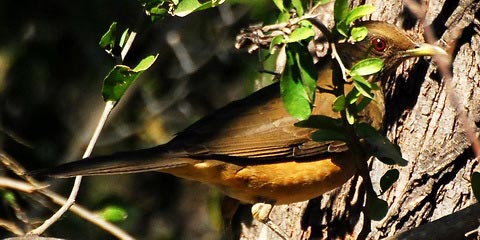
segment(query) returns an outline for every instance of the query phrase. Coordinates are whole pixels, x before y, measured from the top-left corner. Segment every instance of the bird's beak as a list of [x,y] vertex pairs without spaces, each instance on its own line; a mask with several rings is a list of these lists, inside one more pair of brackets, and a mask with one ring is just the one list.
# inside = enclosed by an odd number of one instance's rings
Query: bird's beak
[[404,57],[413,57],[432,56],[448,56],[448,53],[443,49],[437,46],[429,44],[418,44],[416,48],[407,50],[404,53]]

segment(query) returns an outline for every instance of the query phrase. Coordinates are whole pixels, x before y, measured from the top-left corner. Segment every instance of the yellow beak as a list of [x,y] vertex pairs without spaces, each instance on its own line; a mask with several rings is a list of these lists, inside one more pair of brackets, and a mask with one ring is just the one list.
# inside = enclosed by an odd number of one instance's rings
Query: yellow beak
[[448,53],[443,49],[437,46],[429,44],[419,44],[416,48],[407,50],[404,52],[404,56],[407,57],[413,57],[432,56],[448,56]]

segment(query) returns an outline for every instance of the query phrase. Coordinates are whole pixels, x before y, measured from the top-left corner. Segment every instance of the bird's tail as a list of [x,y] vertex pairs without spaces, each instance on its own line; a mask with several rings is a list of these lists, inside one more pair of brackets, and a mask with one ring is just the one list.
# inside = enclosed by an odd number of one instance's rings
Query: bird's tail
[[192,160],[187,158],[183,158],[167,152],[163,150],[162,146],[134,151],[121,152],[111,155],[88,158],[68,163],[49,169],[41,170],[30,173],[34,175],[43,175],[64,178],[82,175],[82,176],[101,175],[120,174],[153,171],[159,171],[184,166],[190,164]]

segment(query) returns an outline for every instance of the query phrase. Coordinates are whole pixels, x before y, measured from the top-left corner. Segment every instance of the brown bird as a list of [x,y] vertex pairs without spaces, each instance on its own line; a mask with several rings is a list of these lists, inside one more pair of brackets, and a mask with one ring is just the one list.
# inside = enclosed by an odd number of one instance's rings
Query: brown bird
[[[215,186],[228,196],[246,203],[253,203],[252,212],[255,218],[265,223],[269,223],[268,216],[274,204],[285,204],[312,199],[343,184],[356,173],[355,161],[365,161],[362,156],[354,153],[343,143],[334,141],[316,142],[312,140],[311,135],[316,129],[302,128],[294,125],[298,120],[288,114],[283,106],[278,82],[256,92],[245,98],[231,103],[198,121],[180,133],[168,143],[147,149],[128,152],[122,152],[107,156],[93,157],[59,166],[47,171],[47,175],[57,177],[65,177],[132,173],[136,172],[157,171]],[[365,21],[357,24],[368,28],[368,36],[363,40],[353,44],[345,42],[337,45],[337,50],[347,68],[358,61],[368,57],[378,57],[384,60],[384,68],[380,73],[372,77],[369,81],[379,81],[381,86],[390,73],[407,58],[433,55],[443,52],[439,48],[426,44],[417,44],[403,32],[391,24],[374,21]],[[340,118],[340,113],[332,111],[332,105],[336,97],[333,92],[334,86],[332,79],[332,60],[328,56],[318,64],[319,73],[312,114]],[[368,122],[378,129],[382,127],[385,108],[382,90],[375,92],[375,99],[359,115],[361,121]],[[342,82],[346,93],[353,88],[352,83]]]

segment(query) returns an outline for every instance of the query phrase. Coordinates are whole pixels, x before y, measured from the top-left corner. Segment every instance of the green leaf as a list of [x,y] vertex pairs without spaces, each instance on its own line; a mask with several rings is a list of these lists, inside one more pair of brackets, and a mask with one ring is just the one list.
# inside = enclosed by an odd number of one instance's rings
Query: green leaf
[[345,20],[349,12],[348,0],[336,0],[334,4],[334,20],[337,25],[340,22]]
[[13,205],[17,204],[17,201],[15,196],[13,192],[11,191],[5,190],[0,191],[3,193],[2,199],[7,202],[11,205]]
[[336,0],[334,4],[334,16],[335,28],[334,28],[337,32],[345,37],[349,36],[348,35],[348,25],[345,24],[346,18],[349,12],[348,0]]
[[352,76],[353,82],[355,89],[357,89],[360,94],[368,98],[373,99],[374,95],[371,92],[371,86],[369,82],[365,80],[362,76],[357,75],[353,75],[355,76]]
[[202,4],[196,0],[183,0],[179,2],[174,11],[175,15],[182,17],[183,17],[193,12],[202,6]]
[[129,35],[130,35],[128,27],[122,34],[120,40],[119,45],[122,49],[124,45],[127,40]]
[[302,1],[300,0],[293,0],[291,1],[294,8],[296,9],[298,16],[303,16],[304,12],[303,5],[302,6]]
[[284,39],[283,35],[277,35],[279,36],[275,36],[272,40],[270,44],[270,46],[269,50],[270,54],[274,54],[274,50],[275,46],[283,43]]
[[346,99],[344,95],[339,95],[335,100],[332,107],[333,111],[338,112],[344,110],[346,107]]
[[472,191],[474,195],[478,202],[479,200],[480,202],[480,172],[477,171],[477,170],[472,173],[471,180]]
[[288,43],[297,42],[314,36],[314,32],[312,28],[306,27],[299,27],[301,28],[296,28],[290,35],[288,39],[285,41]]
[[339,130],[343,128],[343,124],[341,119],[339,118],[337,119],[322,115],[312,115],[306,120],[305,120],[295,123],[295,126],[300,127],[310,128],[323,129],[337,129]]
[[372,100],[372,98],[362,98],[361,100],[356,107],[356,110],[358,113],[362,111]]
[[133,69],[133,71],[140,72],[140,71],[144,71],[151,67],[155,61],[158,55],[151,55],[141,60],[139,64]]
[[388,212],[388,203],[385,201],[379,198],[373,194],[368,194],[367,199],[367,203],[368,215],[371,219],[375,221],[379,221],[383,219],[386,215]]
[[383,67],[383,62],[381,59],[377,58],[368,58],[362,60],[358,62],[351,68],[350,73],[352,76],[355,75],[364,76],[373,74],[379,72]]
[[351,10],[346,17],[346,25],[348,26],[356,20],[362,17],[373,13],[376,9],[374,6],[370,5],[361,5]]
[[379,132],[369,124],[365,123],[361,123],[357,125],[355,130],[358,137],[363,138],[371,137],[375,137],[380,134],[379,133]]
[[310,100],[305,90],[305,88],[302,82],[300,74],[296,65],[294,54],[289,48],[287,51],[287,62],[283,73],[280,77],[280,86],[281,94],[284,106],[289,114],[295,117],[300,120],[305,120],[310,116],[311,110]]
[[144,59],[133,69],[127,66],[123,65],[116,65],[109,73],[104,79],[104,83],[102,91],[104,101],[119,101],[131,84],[147,69],[151,66],[156,59],[156,56],[149,56]]
[[290,12],[288,11],[281,11],[278,17],[277,18],[277,23],[279,23],[288,22],[291,16]]
[[312,136],[312,140],[315,141],[319,142],[328,141],[340,141],[345,142],[347,141],[347,137],[344,132],[330,129],[319,129],[313,133]]
[[168,15],[168,9],[161,7],[154,7],[149,10],[149,12],[151,17],[150,19],[152,22],[163,19],[164,18]]
[[104,49],[109,50],[113,49],[115,45],[115,40],[116,42],[115,36],[117,24],[117,22],[113,22],[110,26],[108,30],[104,33],[99,42],[99,46]]
[[275,5],[281,12],[285,12],[287,11],[285,7],[284,8],[283,0],[273,0],[273,1]]
[[335,25],[335,30],[344,37],[348,37],[348,27],[345,23],[345,21],[341,21]]
[[387,190],[398,180],[399,176],[399,171],[396,169],[390,169],[381,177],[380,181],[380,185],[382,192],[385,192]]
[[349,108],[347,107],[345,110],[345,114],[347,122],[351,125],[353,125],[355,122],[356,117],[356,113]]
[[126,219],[128,215],[125,209],[117,206],[109,206],[100,211],[99,215],[104,219],[111,222],[118,222],[122,221]]
[[175,15],[181,17],[187,16],[189,14],[193,12],[199,11],[213,7],[223,3],[225,1],[207,1],[203,3],[201,3],[197,0],[182,0],[176,6],[174,12]]
[[366,27],[362,26],[360,27],[353,27],[351,30],[351,37],[354,42],[358,42],[363,40],[368,34],[368,29]]
[[304,89],[310,103],[313,103],[315,94],[316,87],[317,71],[311,56],[307,48],[299,44],[289,44],[290,48],[295,52],[295,62],[299,72]]
[[358,99],[361,95],[359,91],[355,88],[354,88],[347,94],[346,99],[346,104],[347,106],[356,103]]
[[369,124],[365,123],[361,123],[356,126],[357,137],[364,138],[371,148],[372,152],[372,155],[376,157],[383,162],[387,164],[396,164],[400,166],[405,166],[409,163],[404,159],[402,157],[401,152],[398,146],[390,142],[388,138],[382,135]]

